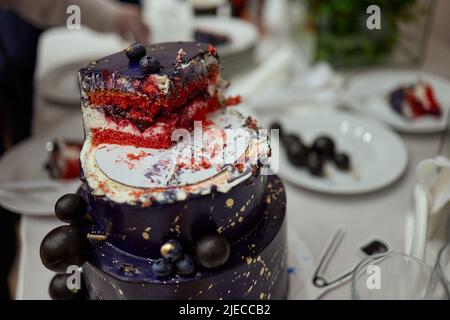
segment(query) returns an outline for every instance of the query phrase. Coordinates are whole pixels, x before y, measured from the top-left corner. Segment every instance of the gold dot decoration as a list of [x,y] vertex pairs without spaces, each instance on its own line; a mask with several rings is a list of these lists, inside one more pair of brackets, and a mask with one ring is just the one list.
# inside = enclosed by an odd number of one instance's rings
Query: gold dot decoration
[[233,198],[229,198],[227,199],[225,204],[227,208],[232,208],[234,204],[234,200]]
[[168,253],[175,249],[174,245],[172,243],[168,242],[168,243],[163,244],[160,249],[161,254],[164,258],[165,257],[169,254]]

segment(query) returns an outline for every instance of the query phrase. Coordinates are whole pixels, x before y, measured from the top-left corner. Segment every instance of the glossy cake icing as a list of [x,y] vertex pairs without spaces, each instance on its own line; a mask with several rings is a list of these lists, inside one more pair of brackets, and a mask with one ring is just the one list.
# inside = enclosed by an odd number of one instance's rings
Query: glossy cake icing
[[[192,42],[177,42],[148,46],[145,50],[155,64],[151,72],[144,72],[142,66],[128,57],[125,51],[101,59],[80,70],[79,77],[86,137],[81,156],[83,186],[79,193],[86,201],[88,221],[82,227],[90,240],[88,262],[82,267],[90,298],[95,299],[284,299],[287,291],[285,196],[282,184],[277,177],[265,175],[263,164],[271,157],[267,134],[261,134],[254,120],[226,107],[240,102],[238,98],[227,98],[224,94],[226,83],[220,76],[219,58],[214,48],[208,45]],[[193,272],[170,272],[163,276],[155,271],[155,264],[161,260],[162,248],[169,241],[175,241],[181,245],[183,254],[193,258],[195,268]],[[203,263],[198,251],[202,239],[211,235],[227,243],[230,252],[225,262],[213,268]],[[176,129],[184,129],[195,142],[196,122],[213,132],[198,149],[192,148],[188,154],[205,154],[198,163],[172,156],[191,147],[184,141],[174,140],[172,136]],[[236,143],[240,144],[225,162],[217,162],[214,140],[225,146]],[[242,132],[240,137],[229,134],[236,131]]]

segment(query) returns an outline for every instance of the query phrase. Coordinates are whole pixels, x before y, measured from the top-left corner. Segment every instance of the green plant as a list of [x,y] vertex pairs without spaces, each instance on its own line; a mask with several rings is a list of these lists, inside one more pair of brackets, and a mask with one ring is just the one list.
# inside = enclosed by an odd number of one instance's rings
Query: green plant
[[[332,0],[328,1],[314,0],[308,0],[309,25],[313,27],[317,34],[316,60],[328,61],[337,67],[353,65],[362,65],[379,63],[391,52],[397,40],[399,24],[413,20],[418,13],[416,0]],[[366,10],[369,5],[378,5],[381,10],[381,30],[369,30],[366,25],[367,14]]]

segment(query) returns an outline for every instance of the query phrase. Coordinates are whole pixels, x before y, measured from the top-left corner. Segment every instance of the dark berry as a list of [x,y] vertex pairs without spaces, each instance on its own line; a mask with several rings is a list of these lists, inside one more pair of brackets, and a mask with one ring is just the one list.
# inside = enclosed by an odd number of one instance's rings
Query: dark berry
[[203,267],[208,268],[216,268],[221,266],[225,264],[229,258],[230,252],[230,246],[227,240],[223,237],[215,235],[210,235],[201,239],[197,245],[196,252],[197,258],[199,262]]
[[181,258],[183,256],[183,252],[182,248],[180,244],[177,240],[169,240],[161,246],[160,251],[162,256],[172,262],[174,262]]
[[296,144],[303,144],[301,138],[297,135],[291,134],[287,134],[282,137],[282,142],[285,148],[288,149],[289,147],[290,146]]
[[270,129],[273,130],[278,130],[279,136],[279,137],[283,137],[283,132],[281,124],[277,122],[273,122],[270,126]]
[[345,170],[345,171],[349,170],[351,166],[351,162],[350,158],[347,154],[343,153],[339,153],[341,154],[336,154],[334,158],[334,161],[338,169]]
[[313,151],[308,154],[307,161],[307,166],[308,170],[312,175],[317,176],[323,176],[324,172],[323,167],[323,160],[321,157],[321,155],[314,151]]
[[312,149],[327,159],[333,159],[335,152],[335,145],[334,140],[327,136],[321,136],[317,138],[316,138],[313,144]]
[[74,224],[80,221],[85,214],[87,209],[87,205],[85,200],[80,196],[76,194],[66,194],[57,200],[55,207],[55,213],[58,219],[64,222],[68,223],[72,223]]
[[125,50],[126,56],[127,56],[129,60],[134,61],[141,59],[142,57],[146,55],[146,51],[145,47],[141,44],[136,42],[131,45]]
[[160,69],[160,64],[154,57],[149,55],[146,55],[140,59],[140,65],[144,72],[147,73],[154,74],[152,73],[157,73]]
[[173,263],[164,258],[158,258],[160,259],[154,261],[151,267],[154,274],[159,277],[164,277],[168,276],[173,273],[174,269]]
[[78,228],[74,226],[65,225],[54,229],[47,234],[43,240],[40,247],[40,256],[44,266],[51,270],[56,272],[65,273],[68,266],[73,265],[82,266],[86,260],[86,240]]
[[194,271],[194,263],[191,257],[186,255],[176,261],[176,270],[177,274],[184,275],[188,275],[193,273]]
[[82,299],[85,295],[85,291],[81,282],[80,284],[81,288],[77,289],[72,289],[72,290],[68,288],[68,281],[71,274],[56,274],[51,281],[49,287],[49,293],[50,297],[54,300],[75,300]]
[[287,148],[287,154],[289,162],[293,164],[295,166],[301,167],[305,165],[306,165],[308,153],[309,153],[309,148],[304,145],[300,143],[295,143],[290,145]]

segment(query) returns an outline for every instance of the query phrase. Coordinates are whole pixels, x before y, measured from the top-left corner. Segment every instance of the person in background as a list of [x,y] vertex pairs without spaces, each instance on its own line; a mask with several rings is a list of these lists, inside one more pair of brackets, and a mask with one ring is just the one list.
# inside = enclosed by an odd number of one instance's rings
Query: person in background
[[[0,0],[0,156],[9,148],[27,138],[31,135],[33,113],[34,79],[37,45],[40,34],[47,28],[65,25],[68,15],[66,11],[69,5],[78,5],[81,10],[81,25],[100,32],[114,32],[121,35],[125,40],[133,40],[145,43],[149,40],[149,29],[140,16],[139,0],[117,1],[111,0]],[[0,259],[0,299],[10,299],[10,292],[7,281],[16,253],[16,227],[18,220],[18,216],[0,207],[0,251],[3,255]]]

